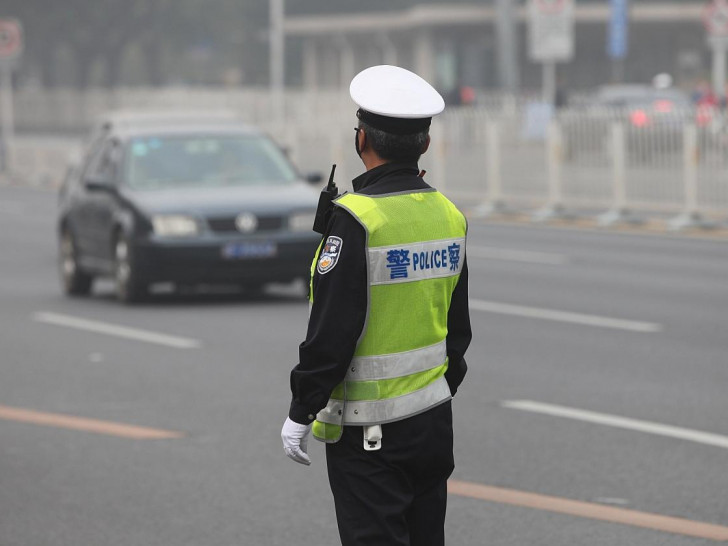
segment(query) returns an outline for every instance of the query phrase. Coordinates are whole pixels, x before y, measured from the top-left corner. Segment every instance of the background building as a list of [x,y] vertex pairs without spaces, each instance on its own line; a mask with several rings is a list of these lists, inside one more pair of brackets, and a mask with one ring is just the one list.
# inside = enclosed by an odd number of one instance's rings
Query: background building
[[[70,0],[53,4],[38,0],[4,0],[1,16],[19,18],[25,30],[25,49],[17,75],[18,87],[63,88],[205,86],[247,87],[268,86],[270,74],[270,0],[126,0]],[[503,83],[498,69],[501,50],[496,24],[499,7],[511,6],[514,16],[512,50],[520,90],[538,89],[541,69],[527,59],[525,0],[474,0],[456,4],[439,0],[371,0],[365,3],[352,0],[285,1],[285,84],[290,87],[337,87],[363,66],[378,62],[395,62],[433,76],[442,91],[460,84],[485,89],[499,89]],[[630,0],[629,48],[622,72],[627,82],[647,82],[658,72],[671,72],[679,85],[691,85],[693,81],[708,76],[710,61],[700,14],[708,0]],[[558,68],[561,81],[573,89],[587,89],[613,79],[613,69],[606,53],[607,29],[610,12],[609,0],[576,0],[575,60]]]
[[[480,89],[494,89],[502,86],[498,68],[497,11],[494,4],[450,5],[445,3],[422,5],[399,11],[288,16],[285,25],[288,48],[289,83],[311,88],[344,85],[358,70],[375,63],[395,63],[412,68],[446,92],[461,86],[470,86]],[[701,18],[704,2],[634,2],[630,9],[628,55],[619,71],[626,82],[648,83],[655,74],[665,72],[672,74],[678,85],[689,86],[709,75],[710,57]],[[559,82],[572,89],[588,89],[614,80],[616,70],[606,51],[610,7],[608,2],[579,2],[575,8],[575,55],[573,61],[558,65]],[[521,90],[539,89],[542,68],[527,58],[527,15],[525,6],[520,2],[514,13],[516,57]]]

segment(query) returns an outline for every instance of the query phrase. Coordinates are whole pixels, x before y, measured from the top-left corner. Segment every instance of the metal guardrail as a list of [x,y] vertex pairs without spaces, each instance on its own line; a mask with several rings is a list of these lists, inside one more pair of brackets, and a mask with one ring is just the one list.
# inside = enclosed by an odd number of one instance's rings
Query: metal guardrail
[[442,116],[438,121],[445,141],[445,152],[440,160],[448,177],[448,189],[453,196],[470,201],[481,200],[480,210],[483,214],[506,209],[535,210],[534,220],[566,216],[577,211],[601,211],[599,219],[602,224],[636,220],[636,215],[677,215],[672,227],[698,224],[710,217],[721,221],[728,217],[728,117],[715,110],[708,121],[692,110],[676,112],[657,121],[646,123],[630,118],[629,113],[617,110],[566,110],[553,117],[533,120],[534,113],[522,110],[515,116],[500,116],[485,112],[465,112]]
[[[689,109],[646,120],[620,109],[573,108],[556,112],[534,102],[498,95],[478,106],[450,108],[432,123],[432,146],[421,162],[429,181],[457,201],[483,214],[506,210],[530,211],[540,221],[574,212],[597,214],[604,225],[633,219],[635,215],[674,215],[676,228],[703,218],[728,219],[728,116],[721,112]],[[93,118],[112,107],[151,109],[222,107],[240,112],[241,117],[263,128],[288,150],[291,157],[303,172],[326,171],[331,163],[336,163],[339,188],[350,189],[349,181],[363,169],[353,149],[354,105],[338,91],[289,93],[284,99],[283,114],[274,111],[270,96],[262,91],[238,92],[167,90],[154,93],[147,91],[89,93],[80,104],[78,94],[58,93],[42,108],[33,95],[19,94],[19,127],[59,131],[89,125]],[[15,139],[12,162],[16,178],[31,184],[57,186],[64,176],[69,156],[80,152],[80,139],[75,131],[73,137],[28,137]]]

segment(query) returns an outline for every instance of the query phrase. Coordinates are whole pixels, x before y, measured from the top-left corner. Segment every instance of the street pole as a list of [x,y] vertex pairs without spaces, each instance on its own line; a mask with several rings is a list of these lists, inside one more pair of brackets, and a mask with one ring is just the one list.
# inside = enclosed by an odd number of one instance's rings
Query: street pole
[[284,115],[284,104],[283,100],[284,80],[285,48],[284,22],[285,12],[285,0],[269,0],[270,26],[269,38],[270,42],[270,88],[273,102],[274,114],[275,119],[283,119]]
[[543,101],[548,104],[553,105],[555,104],[556,89],[556,61],[546,61],[542,63],[542,85]]
[[12,155],[13,147],[14,121],[12,79],[12,69],[9,63],[2,63],[0,66],[0,115],[2,119],[2,128],[0,132],[0,173],[9,174],[11,170]]
[[715,40],[712,57],[712,85],[715,96],[720,100],[725,99],[726,69],[726,50],[728,46],[725,39],[721,40]]
[[499,81],[501,88],[509,93],[514,94],[518,91],[519,84],[517,43],[516,39],[515,24],[515,15],[514,0],[496,0],[497,15],[496,16],[496,31],[497,37],[498,59]]
[[624,82],[624,60],[621,58],[616,58],[612,60],[612,83],[617,84]]

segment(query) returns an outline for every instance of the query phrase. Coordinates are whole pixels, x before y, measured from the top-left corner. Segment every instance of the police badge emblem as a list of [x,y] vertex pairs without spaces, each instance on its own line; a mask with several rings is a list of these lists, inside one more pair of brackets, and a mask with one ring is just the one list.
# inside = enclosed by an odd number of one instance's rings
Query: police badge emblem
[[320,254],[317,266],[317,271],[321,274],[325,274],[332,270],[335,266],[337,264],[343,242],[341,238],[334,236],[329,236],[326,241]]

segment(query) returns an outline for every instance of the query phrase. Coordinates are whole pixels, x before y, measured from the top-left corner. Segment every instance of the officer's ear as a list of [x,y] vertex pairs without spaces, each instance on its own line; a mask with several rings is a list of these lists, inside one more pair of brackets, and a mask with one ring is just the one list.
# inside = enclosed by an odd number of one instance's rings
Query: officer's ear
[[424,154],[429,148],[430,142],[431,140],[429,134],[428,134],[424,145],[422,149],[421,154]]

